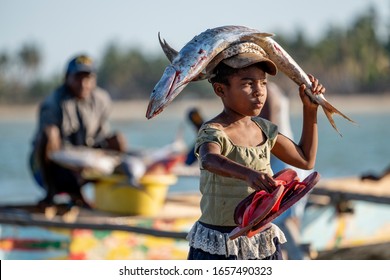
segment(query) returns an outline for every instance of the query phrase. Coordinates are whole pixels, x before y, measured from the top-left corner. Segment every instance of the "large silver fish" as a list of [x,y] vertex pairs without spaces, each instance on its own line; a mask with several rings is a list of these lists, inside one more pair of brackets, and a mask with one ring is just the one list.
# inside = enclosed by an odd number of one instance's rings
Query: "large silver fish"
[[332,115],[335,113],[354,123],[355,122],[337,109],[327,101],[323,94],[314,95],[311,90],[311,83],[308,76],[290,55],[274,40],[270,37],[262,37],[255,41],[260,47],[262,47],[272,61],[276,64],[277,68],[281,71],[298,85],[305,84],[306,88],[305,92],[310,98],[314,102],[320,105],[329,121],[334,129],[341,135],[333,119]]
[[154,88],[151,94],[146,116],[149,119],[160,113],[185,87],[191,81],[202,79],[206,77],[204,70],[210,61],[220,52],[232,44],[241,41],[249,41],[253,40],[254,36],[261,37],[270,36],[270,34],[261,32],[257,30],[241,26],[224,26],[210,29],[196,36],[190,41],[178,52],[174,51],[167,43],[165,48],[163,47],[164,51],[172,62],[165,70],[161,78]]
[[[180,130],[176,138],[173,142],[158,148],[149,149],[133,150],[126,153],[80,146],[67,147],[63,149],[53,152],[49,156],[50,159],[60,165],[72,170],[80,172],[87,178],[99,178],[109,176],[116,173],[127,176],[127,181],[131,187],[135,187],[141,189],[140,180],[146,173],[153,174],[153,168],[161,173],[164,169],[169,174],[172,168],[184,160],[184,156],[187,152],[187,148],[184,139],[183,132]],[[160,167],[157,170],[156,166]]]
[[184,88],[189,82],[208,78],[204,70],[207,65],[218,53],[231,45],[241,41],[247,41],[255,43],[262,47],[269,57],[283,73],[298,85],[305,84],[306,88],[305,92],[311,99],[322,107],[329,121],[334,129],[341,135],[336,126],[332,116],[335,113],[354,123],[354,121],[338,110],[327,101],[323,94],[315,95],[310,91],[311,83],[307,75],[295,61],[276,41],[271,38],[273,34],[261,32],[257,30],[241,26],[225,26],[212,29],[209,29],[197,36],[184,46],[180,52],[175,51],[165,40],[163,42],[159,36],[161,47],[171,63],[166,69],[162,77],[155,87],[151,95],[146,117],[152,118],[163,110]]
[[67,147],[49,154],[49,158],[56,163],[72,170],[79,171],[86,170],[90,171],[95,174],[108,175],[113,173],[115,168],[121,161],[121,156],[117,153],[112,152],[100,149],[95,149],[87,147],[81,146],[73,146],[71,147]]

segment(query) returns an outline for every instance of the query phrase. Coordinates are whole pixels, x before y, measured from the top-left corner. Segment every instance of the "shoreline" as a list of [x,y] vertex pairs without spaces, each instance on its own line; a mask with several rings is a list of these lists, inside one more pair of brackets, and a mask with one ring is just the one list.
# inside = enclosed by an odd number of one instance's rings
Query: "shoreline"
[[[390,113],[390,94],[385,94],[381,95],[359,95],[337,96],[326,96],[327,100],[340,111],[346,114],[351,113]],[[160,114],[154,118],[170,119],[185,116],[187,111],[193,107],[198,107],[203,114],[211,116],[219,113],[222,109],[222,105],[219,98],[213,99],[197,99],[175,100]],[[124,120],[147,121],[145,114],[149,100],[133,100],[129,101],[114,101],[110,118],[112,120]],[[35,121],[38,113],[38,104],[18,105],[0,104],[0,120],[5,121],[20,121],[31,120]],[[294,98],[290,98],[291,102],[290,106],[291,114],[299,114],[301,111],[301,102],[298,96]]]

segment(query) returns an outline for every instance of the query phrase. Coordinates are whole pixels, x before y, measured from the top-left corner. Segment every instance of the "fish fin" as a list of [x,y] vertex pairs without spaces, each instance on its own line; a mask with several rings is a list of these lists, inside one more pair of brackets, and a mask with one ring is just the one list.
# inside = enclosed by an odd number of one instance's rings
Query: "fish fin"
[[337,114],[343,117],[349,121],[355,124],[357,124],[356,122],[341,112],[332,105],[326,100],[324,99],[321,105],[322,108],[326,116],[334,129],[338,132],[341,137],[342,135],[337,128],[337,127],[333,119],[332,115],[336,113]]
[[243,36],[243,39],[246,40],[256,43],[258,43],[258,40],[265,40],[263,39],[273,37],[276,35],[272,33],[261,32],[263,33],[258,33],[252,34],[249,36]]
[[161,39],[160,35],[160,31],[158,34],[158,38],[160,43],[160,45],[162,48],[169,61],[171,62],[177,57],[178,53],[178,51],[177,51],[170,46],[164,39]]
[[272,37],[276,35],[274,33],[262,32],[258,34],[258,36],[265,37]]

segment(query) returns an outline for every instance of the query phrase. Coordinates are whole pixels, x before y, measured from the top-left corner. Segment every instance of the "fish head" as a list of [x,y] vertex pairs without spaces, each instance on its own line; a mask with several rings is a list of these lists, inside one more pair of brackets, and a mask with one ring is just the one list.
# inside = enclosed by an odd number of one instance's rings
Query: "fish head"
[[146,114],[146,118],[150,119],[162,112],[165,107],[184,89],[185,85],[189,83],[189,80],[185,79],[186,75],[183,74],[181,70],[176,69],[173,65],[169,65],[165,70],[161,78],[154,88],[151,94]]

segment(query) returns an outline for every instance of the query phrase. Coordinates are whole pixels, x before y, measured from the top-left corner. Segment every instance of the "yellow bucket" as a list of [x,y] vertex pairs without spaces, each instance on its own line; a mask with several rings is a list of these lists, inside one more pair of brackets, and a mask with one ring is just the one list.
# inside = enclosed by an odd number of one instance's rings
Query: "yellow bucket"
[[126,177],[121,175],[114,175],[97,181],[95,184],[95,209],[121,214],[130,215],[152,216],[158,213],[164,205],[169,186],[177,182],[177,177],[173,175],[146,175],[141,178],[140,182],[143,186],[142,190],[125,184]]

